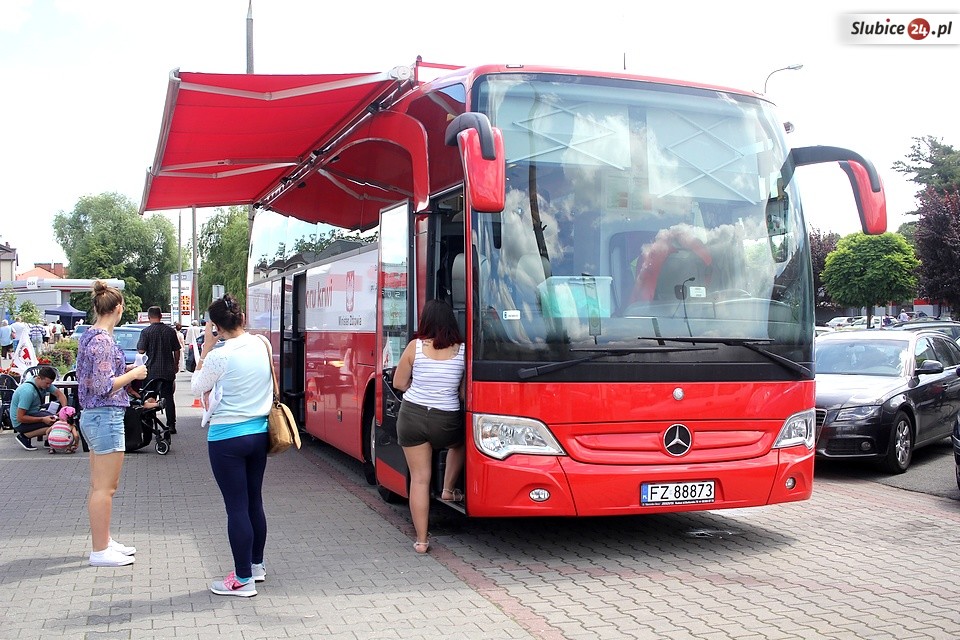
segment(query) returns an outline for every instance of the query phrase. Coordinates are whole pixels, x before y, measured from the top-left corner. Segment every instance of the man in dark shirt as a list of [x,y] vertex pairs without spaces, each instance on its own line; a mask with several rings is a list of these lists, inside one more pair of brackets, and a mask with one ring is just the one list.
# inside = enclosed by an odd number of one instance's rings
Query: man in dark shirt
[[146,354],[147,380],[158,380],[160,397],[164,400],[164,409],[167,426],[172,434],[176,434],[176,409],[174,399],[176,375],[179,371],[180,357],[180,342],[173,327],[163,323],[161,309],[157,306],[151,306],[148,310],[149,326],[142,330],[137,347],[139,353]]

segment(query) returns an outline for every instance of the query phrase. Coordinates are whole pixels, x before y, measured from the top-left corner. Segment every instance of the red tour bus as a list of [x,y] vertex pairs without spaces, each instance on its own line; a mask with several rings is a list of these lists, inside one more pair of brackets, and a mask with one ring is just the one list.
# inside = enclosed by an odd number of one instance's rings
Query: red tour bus
[[[273,76],[172,73],[157,155],[144,193],[144,209],[254,204],[247,298],[249,326],[273,338],[285,396],[307,432],[363,462],[367,477],[387,499],[407,495],[407,472],[394,427],[401,396],[390,385],[390,375],[427,299],[439,298],[452,304],[467,339],[464,512],[472,516],[576,516],[651,513],[757,506],[809,499],[814,469],[814,295],[807,231],[794,174],[797,166],[834,161],[848,174],[865,233],[883,233],[887,219],[882,185],[872,165],[856,153],[835,147],[790,148],[771,104],[754,93],[661,79],[524,66],[440,67],[419,63],[377,75]],[[440,483],[443,455],[437,455],[435,480]],[[439,78],[420,79],[427,66]]]

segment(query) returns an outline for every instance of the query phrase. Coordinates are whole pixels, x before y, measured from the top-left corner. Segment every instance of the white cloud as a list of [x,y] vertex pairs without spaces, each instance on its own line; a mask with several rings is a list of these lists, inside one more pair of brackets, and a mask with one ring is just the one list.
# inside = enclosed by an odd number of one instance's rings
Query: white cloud
[[32,0],[6,0],[0,4],[0,32],[13,33],[19,31],[30,17],[29,8],[33,4]]

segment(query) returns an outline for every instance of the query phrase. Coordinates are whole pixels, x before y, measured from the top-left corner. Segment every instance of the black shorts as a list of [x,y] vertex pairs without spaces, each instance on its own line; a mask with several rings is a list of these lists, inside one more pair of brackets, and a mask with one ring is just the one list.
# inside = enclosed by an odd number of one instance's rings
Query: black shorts
[[2,357],[7,357],[13,349],[13,345],[11,344],[9,345],[4,345],[0,346],[0,355],[2,355]]
[[463,444],[465,437],[465,428],[463,411],[447,411],[425,407],[403,399],[397,421],[398,443],[404,447],[415,446],[429,442],[435,450],[445,449]]

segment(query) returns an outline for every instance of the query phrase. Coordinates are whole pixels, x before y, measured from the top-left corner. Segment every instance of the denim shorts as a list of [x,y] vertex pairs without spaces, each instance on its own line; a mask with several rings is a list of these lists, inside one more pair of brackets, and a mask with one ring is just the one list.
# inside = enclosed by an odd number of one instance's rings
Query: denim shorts
[[118,407],[97,407],[82,410],[80,420],[80,429],[91,451],[96,454],[104,454],[125,451],[124,419],[125,409]]

